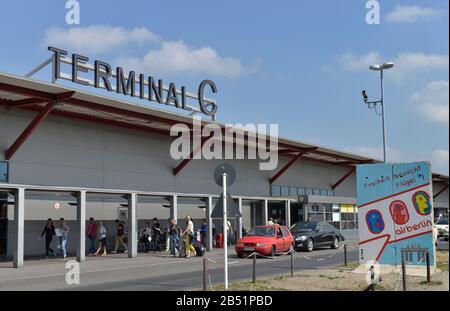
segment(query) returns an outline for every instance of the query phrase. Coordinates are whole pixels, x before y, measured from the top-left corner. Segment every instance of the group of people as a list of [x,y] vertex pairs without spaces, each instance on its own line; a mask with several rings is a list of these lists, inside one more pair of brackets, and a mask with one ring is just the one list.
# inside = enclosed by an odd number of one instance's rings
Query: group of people
[[266,225],[270,226],[275,225],[280,225],[277,219],[275,217],[275,219],[271,217],[270,217],[266,223]]
[[[92,216],[89,220],[89,222],[86,235],[88,240],[88,248],[87,255],[92,255],[97,256],[101,253],[102,256],[107,256],[108,234],[106,229],[102,221],[96,222]],[[122,248],[124,253],[128,253],[128,249],[125,241],[126,231],[125,224],[117,219],[116,222],[116,233],[114,243],[114,249],[110,252],[113,254],[117,253],[120,246]],[[98,240],[98,246],[96,249],[95,244]]]
[[[191,216],[186,216],[184,228],[178,225],[176,219],[172,218],[168,218],[168,224],[166,230],[162,229],[159,221],[156,217],[152,219],[152,223],[146,222],[143,229],[139,232],[139,247],[141,251],[147,252],[151,250],[155,251],[162,251],[164,246],[166,251],[171,253],[172,256],[178,256],[188,258],[194,256],[206,246],[206,240],[208,228],[206,219],[202,219],[200,228],[196,231]],[[53,220],[49,218],[40,236],[40,240],[45,234],[45,256],[47,259],[50,255],[57,256],[57,254],[51,246],[54,236],[58,238],[58,249],[63,259],[67,258],[67,243],[69,235],[69,227],[65,222],[64,218],[60,218],[57,226],[53,226]],[[96,221],[91,217],[87,226],[86,236],[87,240],[87,255],[95,256],[99,255],[108,256],[108,233],[102,221]],[[114,247],[111,253],[116,254],[121,247],[124,253],[129,252],[125,242],[126,238],[126,227],[124,222],[116,220],[116,233],[114,241]]]
[[50,254],[56,258],[57,254],[51,246],[52,241],[54,236],[56,236],[58,240],[58,244],[57,248],[60,252],[60,254],[64,260],[67,256],[67,251],[66,247],[69,233],[69,228],[64,219],[65,218],[60,218],[58,224],[56,228],[53,224],[53,221],[50,217],[43,229],[39,238],[40,240],[45,234],[45,257],[48,258]]
[[195,231],[193,222],[191,216],[187,215],[185,219],[185,224],[184,228],[177,224],[177,220],[171,217],[168,220],[167,228],[165,230],[161,228],[160,222],[157,218],[153,218],[153,223],[146,222],[139,235],[140,247],[139,247],[141,251],[147,252],[152,249],[154,252],[163,250],[163,245],[165,251],[170,253],[174,257],[178,256],[188,258],[196,255],[206,243],[207,227],[206,219],[202,219],[202,223],[199,230]]

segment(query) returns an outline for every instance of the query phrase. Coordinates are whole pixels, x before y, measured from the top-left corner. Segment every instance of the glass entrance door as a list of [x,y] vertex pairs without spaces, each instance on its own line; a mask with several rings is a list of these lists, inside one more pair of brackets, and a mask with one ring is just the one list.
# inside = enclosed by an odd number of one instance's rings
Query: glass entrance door
[[0,259],[4,259],[6,257],[7,253],[7,247],[8,219],[7,215],[8,207],[8,195],[5,193],[0,193]]

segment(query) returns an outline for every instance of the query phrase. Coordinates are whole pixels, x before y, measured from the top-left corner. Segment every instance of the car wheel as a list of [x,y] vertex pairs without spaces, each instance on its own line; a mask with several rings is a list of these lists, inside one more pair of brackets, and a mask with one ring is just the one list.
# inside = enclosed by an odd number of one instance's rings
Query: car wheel
[[307,240],[306,249],[308,252],[312,252],[314,249],[314,243],[312,239],[311,238]]
[[275,255],[276,249],[274,245],[271,247],[271,248],[269,256],[272,257],[276,256]]
[[336,237],[334,237],[333,240],[333,242],[331,246],[332,249],[337,249],[339,246],[339,239]]

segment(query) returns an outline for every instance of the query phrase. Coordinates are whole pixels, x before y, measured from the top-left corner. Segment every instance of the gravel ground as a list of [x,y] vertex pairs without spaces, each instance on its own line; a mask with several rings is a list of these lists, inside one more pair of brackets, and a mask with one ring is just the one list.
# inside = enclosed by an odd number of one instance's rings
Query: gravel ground
[[[339,267],[326,269],[310,270],[296,274],[292,277],[286,275],[268,278],[262,278],[258,280],[256,284],[249,282],[234,283],[230,285],[230,290],[239,290],[243,291],[250,290],[267,290],[290,291],[359,291],[364,290],[368,286],[365,280],[365,275],[351,272],[356,268],[357,264],[353,264],[346,267]],[[449,291],[448,251],[437,251],[438,267],[441,271],[432,275],[431,282],[427,285],[425,277],[407,276],[407,291]],[[402,290],[402,282],[400,273],[391,273],[382,276],[382,280],[375,290],[384,290],[389,291]],[[223,290],[223,286],[214,288],[217,290]]]

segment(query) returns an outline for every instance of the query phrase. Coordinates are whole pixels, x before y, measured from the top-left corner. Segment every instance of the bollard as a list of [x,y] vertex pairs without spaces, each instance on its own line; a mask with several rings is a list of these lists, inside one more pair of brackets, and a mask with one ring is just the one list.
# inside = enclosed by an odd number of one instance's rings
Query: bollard
[[431,281],[430,264],[430,256],[428,250],[426,253],[426,261],[427,277],[427,283],[430,283]]
[[370,268],[370,272],[371,282],[370,289],[371,291],[375,291],[375,277],[374,266],[371,266]]
[[256,283],[256,258],[257,254],[255,252],[253,255],[253,270],[252,283]]
[[203,291],[207,291],[207,258],[205,255],[203,258]]
[[344,266],[347,266],[347,246],[348,245],[344,244]]
[[294,250],[292,249],[290,253],[291,261],[291,277],[295,276],[294,275]]
[[402,277],[403,287],[403,291],[407,291],[406,276],[406,266],[405,261],[406,260],[402,259]]

